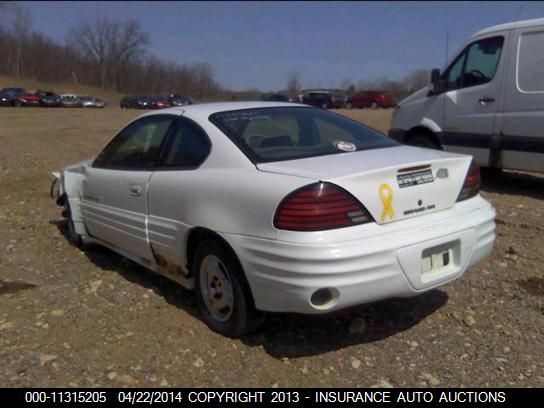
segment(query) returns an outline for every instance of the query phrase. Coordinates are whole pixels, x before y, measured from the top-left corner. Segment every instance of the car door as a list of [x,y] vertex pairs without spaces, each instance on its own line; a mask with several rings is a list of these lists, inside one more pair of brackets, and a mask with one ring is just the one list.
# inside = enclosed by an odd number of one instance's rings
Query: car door
[[444,123],[443,144],[448,151],[471,154],[480,165],[488,166],[495,127],[495,120],[498,109],[502,74],[504,70],[501,57],[505,42],[504,34],[472,41],[454,61],[446,71],[444,77],[447,89],[443,97],[445,117]]
[[[173,129],[170,134],[156,169],[150,181],[148,193],[149,211],[148,227],[150,243],[158,264],[166,269],[167,273],[187,275],[185,254],[186,240],[189,231],[195,224],[195,214],[201,214],[202,209],[195,205],[202,181],[206,178],[198,177],[199,167],[208,156],[211,150],[211,142],[203,129],[190,119],[181,117],[177,119]],[[181,276],[171,276],[175,279]]]
[[134,121],[123,129],[104,149],[87,169],[82,185],[82,211],[85,224],[90,235],[132,254],[150,260],[154,259],[149,244],[147,229],[147,217],[148,211],[147,202],[148,184],[167,134],[175,118],[171,115],[153,115]]

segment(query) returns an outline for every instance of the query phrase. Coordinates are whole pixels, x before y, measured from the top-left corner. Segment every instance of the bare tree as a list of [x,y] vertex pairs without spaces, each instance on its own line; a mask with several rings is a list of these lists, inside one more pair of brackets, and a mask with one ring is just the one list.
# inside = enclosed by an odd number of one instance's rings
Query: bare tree
[[139,22],[135,20],[129,20],[123,24],[102,16],[98,16],[93,19],[69,31],[69,42],[82,50],[83,54],[96,62],[100,68],[99,76],[102,88],[112,86],[120,91],[122,84],[122,76],[125,66],[138,56],[145,52],[145,46],[149,44],[149,37],[147,33],[143,32]]
[[403,81],[407,87],[409,89],[413,91],[420,89],[425,86],[429,84],[430,80],[430,74],[429,70],[425,69],[418,69],[406,75],[403,79]]
[[300,75],[299,73],[295,71],[288,74],[287,81],[287,90],[290,96],[293,97],[298,96],[302,88],[302,84],[300,79]]
[[[16,78],[21,77],[23,68],[22,64],[24,49],[31,31],[31,16],[29,10],[20,4],[13,2],[12,3],[2,2],[2,10],[6,11],[9,22],[9,31],[14,40],[15,51],[14,54],[14,69]],[[11,65],[12,54],[10,52],[8,56],[8,64]]]

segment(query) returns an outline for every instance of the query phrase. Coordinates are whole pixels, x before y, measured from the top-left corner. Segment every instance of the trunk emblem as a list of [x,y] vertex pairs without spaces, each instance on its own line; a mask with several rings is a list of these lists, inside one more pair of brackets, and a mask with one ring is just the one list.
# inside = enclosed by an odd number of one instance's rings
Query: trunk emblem
[[436,174],[436,178],[448,178],[449,176],[448,169],[446,168],[439,168]]
[[379,187],[378,192],[379,190],[379,197],[383,205],[383,209],[381,215],[381,222],[384,222],[388,216],[393,221],[394,214],[394,210],[392,206],[393,196],[393,191],[391,187],[386,183],[382,183]]

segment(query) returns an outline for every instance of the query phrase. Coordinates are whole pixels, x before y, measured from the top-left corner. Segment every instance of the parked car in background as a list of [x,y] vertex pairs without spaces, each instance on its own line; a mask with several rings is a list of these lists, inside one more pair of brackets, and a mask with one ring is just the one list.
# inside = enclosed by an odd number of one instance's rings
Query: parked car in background
[[408,144],[473,155],[478,164],[484,167],[544,172],[544,61],[543,57],[544,31],[544,18],[502,24],[484,29],[471,36],[442,72],[438,68],[431,71],[430,84],[403,100],[395,111],[389,135],[397,140]]
[[49,107],[57,107],[61,106],[61,99],[59,95],[53,92],[41,90],[37,90],[39,91],[36,91],[35,95],[39,97],[39,100],[40,106]]
[[152,98],[151,107],[151,109],[162,109],[170,107],[170,103],[168,97],[162,96],[157,96]]
[[34,94],[30,93],[24,93],[16,95],[13,101],[13,106],[31,106],[35,107],[40,106],[40,98]]
[[313,91],[303,91],[303,103],[309,105],[324,108],[322,109],[338,108],[342,108],[345,103],[345,95],[338,91],[322,90],[317,90]]
[[152,109],[152,98],[147,96],[128,96],[121,99],[120,106],[121,108],[125,108],[146,109]]
[[103,108],[106,106],[106,102],[98,98],[87,96],[81,96],[83,97],[79,97],[80,101],[82,107],[88,107]]
[[495,210],[479,193],[480,175],[472,157],[403,145],[362,124],[324,110],[287,103],[263,102],[207,103],[143,114],[125,126],[95,158],[76,163],[55,174],[60,189],[55,201],[64,208],[69,239],[75,245],[98,243],[194,291],[198,311],[211,330],[230,336],[241,336],[264,323],[263,312],[325,313],[386,298],[415,296],[461,277],[467,269],[491,253],[495,237]]
[[16,96],[27,93],[25,92],[27,91],[23,88],[13,87],[9,87],[7,88],[3,88],[0,92],[4,93],[8,95],[13,99],[15,99]]
[[185,96],[174,94],[170,94],[167,99],[169,103],[169,105],[173,107],[176,106],[182,106],[189,105],[193,104],[193,101],[189,98]]
[[61,94],[60,96],[61,106],[64,107],[81,107],[81,102],[79,98],[74,94]]
[[3,92],[0,92],[0,106],[13,106],[13,97],[7,93]]
[[385,91],[361,91],[355,95],[347,98],[345,105],[347,109],[358,108],[364,108],[369,107],[373,109],[382,108],[388,108],[396,106],[396,103],[391,94]]

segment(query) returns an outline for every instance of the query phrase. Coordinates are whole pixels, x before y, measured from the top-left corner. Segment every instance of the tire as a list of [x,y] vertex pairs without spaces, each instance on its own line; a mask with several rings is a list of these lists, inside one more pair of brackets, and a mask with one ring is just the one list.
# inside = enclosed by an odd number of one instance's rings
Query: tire
[[71,210],[67,199],[66,198],[65,210],[64,214],[65,214],[67,221],[67,228],[68,240],[70,244],[78,248],[83,248],[83,240],[81,235],[76,232],[74,223],[71,214]]
[[328,104],[325,102],[323,102],[321,106],[323,110],[324,108],[325,110],[328,109]]
[[421,147],[426,148],[438,150],[441,150],[441,148],[432,138],[432,137],[424,135],[416,135],[414,136],[409,138],[406,142],[406,144],[413,146]]
[[256,310],[251,292],[239,261],[232,250],[218,240],[212,239],[201,242],[196,251],[193,264],[193,272],[195,284],[195,295],[198,308],[203,321],[215,332],[231,337],[241,336],[257,329],[264,321],[264,314]]
[[20,100],[16,100],[13,102],[13,106],[16,107],[21,107],[22,105],[21,101]]
[[349,102],[345,104],[346,108],[350,110],[354,108],[353,107],[352,103]]
[[379,106],[377,102],[373,101],[370,106],[371,109],[376,110]]

